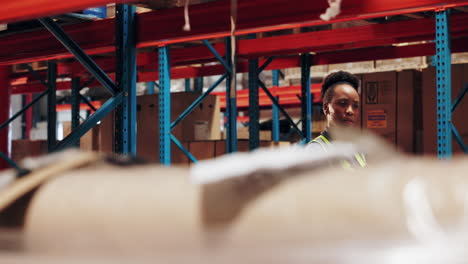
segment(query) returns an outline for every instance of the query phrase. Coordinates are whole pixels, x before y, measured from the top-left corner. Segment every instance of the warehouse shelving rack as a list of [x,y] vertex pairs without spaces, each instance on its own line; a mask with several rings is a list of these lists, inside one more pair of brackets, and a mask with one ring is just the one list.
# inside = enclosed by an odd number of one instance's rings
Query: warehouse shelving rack
[[[136,151],[135,83],[159,80],[160,94],[160,161],[164,164],[170,164],[170,141],[179,142],[169,134],[177,122],[170,123],[170,78],[192,78],[219,74],[228,79],[232,77],[229,72],[234,64],[237,72],[249,72],[250,114],[250,147],[258,147],[258,86],[262,89],[273,102],[277,100],[257,77],[260,70],[274,70],[274,77],[279,69],[302,66],[302,129],[295,128],[306,140],[310,140],[311,118],[310,66],[314,65],[382,59],[435,55],[437,68],[438,154],[440,158],[451,158],[451,134],[458,134],[451,122],[450,67],[450,53],[468,51],[467,25],[468,17],[466,13],[455,14],[449,19],[449,9],[468,5],[468,1],[454,0],[447,2],[435,0],[385,0],[379,1],[351,0],[342,2],[341,14],[333,21],[322,21],[317,18],[327,7],[326,0],[312,4],[305,0],[280,0],[238,1],[236,35],[240,36],[255,33],[348,21],[427,11],[436,11],[436,19],[426,18],[355,27],[348,29],[337,29],[255,39],[238,39],[236,56],[250,60],[230,62],[230,41],[213,45],[208,40],[213,38],[230,37],[230,1],[218,1],[196,5],[191,8],[192,32],[182,32],[183,8],[176,8],[140,14],[136,25],[134,7],[127,5],[118,5],[117,18],[59,27],[49,16],[110,2],[102,0],[89,0],[59,5],[57,0],[48,0],[48,5],[39,5],[36,1],[28,0],[19,5],[7,0],[0,12],[0,23],[29,19],[38,19],[49,31],[39,31],[0,37],[0,86],[0,120],[8,120],[9,96],[16,93],[40,93],[40,97],[47,95],[49,99],[49,150],[64,148],[73,144],[111,110],[117,108],[116,152],[134,155]],[[78,100],[73,101],[73,132],[57,145],[53,130],[55,111],[54,98],[56,90],[72,89],[76,97],[81,86],[96,84],[106,87],[113,97],[98,109],[80,126],[76,120]],[[26,75],[33,76],[41,81],[11,86],[11,79],[22,77],[9,75],[8,65],[40,60],[49,60],[48,74],[32,71]],[[236,90],[228,86],[226,95],[228,104],[228,128],[227,151],[236,151],[236,136],[234,126],[236,119]],[[172,44],[201,40],[210,48],[202,47],[171,49]],[[93,78],[83,78],[83,67],[76,62],[56,63],[56,59],[73,56],[93,74]],[[0,134],[0,151],[4,157],[7,150],[8,136],[4,129]],[[116,51],[116,57],[92,59],[92,55]],[[391,44],[413,41],[428,41],[421,44],[398,47]],[[222,63],[218,65],[202,66],[189,66],[195,63],[211,62],[215,58]],[[136,53],[137,48],[157,47],[157,52]],[[55,82],[57,75],[73,77],[72,82]],[[274,116],[280,111],[286,113],[279,104],[274,104]],[[273,85],[277,85],[277,78],[273,77]],[[150,70],[137,72],[137,68]],[[59,39],[63,46],[54,39]]]

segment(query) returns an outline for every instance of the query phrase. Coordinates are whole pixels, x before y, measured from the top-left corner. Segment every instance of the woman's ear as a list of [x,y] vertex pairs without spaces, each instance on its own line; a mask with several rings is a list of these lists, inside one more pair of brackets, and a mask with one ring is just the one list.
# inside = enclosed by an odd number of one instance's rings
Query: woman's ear
[[323,103],[323,111],[325,115],[328,115],[329,113],[329,104],[327,103]]

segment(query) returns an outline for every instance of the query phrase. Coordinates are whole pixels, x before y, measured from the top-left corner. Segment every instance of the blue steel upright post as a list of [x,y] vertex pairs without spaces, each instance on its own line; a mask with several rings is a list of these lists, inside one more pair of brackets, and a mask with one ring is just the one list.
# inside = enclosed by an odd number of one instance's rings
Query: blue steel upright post
[[55,61],[48,61],[48,68],[47,73],[49,90],[48,91],[48,99],[47,106],[48,104],[47,125],[47,132],[48,152],[52,152],[54,149],[57,142],[56,132],[57,128],[56,103],[56,85],[57,69],[57,65]]
[[155,93],[155,85],[154,81],[151,81],[146,83],[147,87],[147,91],[146,94],[150,95]]
[[226,114],[227,119],[226,134],[226,149],[227,153],[237,152],[237,102],[236,79],[235,72],[231,71],[236,62],[231,59],[232,54],[231,39],[230,37],[226,37],[226,61],[228,66],[231,70],[228,74],[226,80]]
[[312,135],[312,103],[311,92],[310,85],[311,87],[310,74],[310,53],[305,53],[301,55],[301,90],[302,94],[301,109],[302,130],[304,137],[305,142],[310,142]]
[[[272,102],[272,140],[276,142],[280,140],[280,130],[279,115],[279,111],[278,107],[274,104]],[[280,86],[279,85],[279,70],[273,70],[272,73],[272,85],[276,87]],[[279,97],[277,96],[276,98],[279,103]]]
[[449,10],[436,12],[436,54],[435,59],[437,87],[437,151],[439,159],[450,159],[452,155],[451,107],[451,55],[450,44],[449,21]]
[[191,90],[191,83],[190,78],[185,78],[185,92],[190,92]]
[[135,35],[136,31],[135,14],[135,6],[123,4],[116,5],[116,56],[117,60],[116,75],[116,81],[117,89],[124,93],[122,104],[116,108],[115,125],[115,144],[114,151],[118,153],[127,154],[136,156],[136,124],[137,120],[136,115],[136,40]]
[[163,46],[159,48],[159,84],[160,88],[159,93],[159,155],[160,163],[166,165],[171,165],[171,133],[170,135],[171,126],[170,117],[171,119],[170,90],[170,82],[171,78],[170,73],[170,63],[169,46]]
[[254,150],[260,146],[259,129],[260,125],[259,124],[259,96],[258,73],[258,59],[249,59],[249,74],[248,78],[249,82],[249,111],[248,109],[249,117],[249,149]]
[[[73,78],[72,79],[72,84],[71,105],[71,129],[72,131],[76,129],[79,126],[80,122],[80,79],[79,77],[75,77]],[[80,140],[76,141],[74,145],[78,147],[80,146]]]
[[203,85],[204,81],[203,77],[196,77],[194,80],[194,90],[198,92],[202,92],[203,90]]

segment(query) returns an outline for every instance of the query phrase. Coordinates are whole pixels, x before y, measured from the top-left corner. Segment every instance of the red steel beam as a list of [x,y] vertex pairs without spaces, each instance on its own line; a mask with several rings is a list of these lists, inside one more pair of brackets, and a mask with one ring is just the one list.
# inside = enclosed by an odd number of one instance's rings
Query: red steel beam
[[[0,38],[0,64],[23,63],[39,60],[56,59],[60,58],[73,57],[63,46],[60,42],[55,39],[51,33],[45,30],[40,30],[36,31],[12,35]],[[85,22],[78,25],[72,25],[64,26],[63,28],[89,55],[97,54],[114,50],[115,36],[114,19],[103,19],[105,20]]]
[[[376,47],[345,51],[331,52],[321,53],[312,57],[311,62],[312,65],[322,65],[340,63],[344,63],[360,61],[403,58],[422,56],[428,56],[435,55],[435,43],[424,43],[426,44],[421,44],[397,47],[398,46]],[[468,51],[468,38],[459,39],[453,40],[451,44],[451,50],[453,53],[466,52]]]
[[[327,9],[327,1],[293,0],[238,0],[238,8],[237,35],[266,31],[343,21],[439,9],[444,8],[468,5],[468,0],[453,0],[448,3],[440,0],[353,0],[343,1],[341,14],[334,21],[322,21],[317,18]],[[175,8],[139,14],[138,41],[137,47],[156,45],[165,45],[171,43],[225,36],[229,34],[229,16],[230,8],[229,1],[225,0],[190,6],[190,19],[193,31],[188,32],[182,31],[183,21],[183,8]],[[72,57],[46,30],[37,31],[0,38],[0,64],[10,64],[38,60]],[[114,51],[114,18],[98,21],[64,27],[73,39],[90,54]]]
[[104,5],[115,2],[120,3],[130,0],[83,0],[75,1],[53,0],[2,0],[2,7],[0,10],[0,23],[9,23],[22,20],[27,20],[49,16],[57,15],[65,13],[77,11],[85,9],[89,7],[95,7]]
[[[313,51],[320,52],[348,49],[353,49],[376,46],[382,46],[405,42],[421,41],[434,39],[434,19],[420,19],[416,20],[405,21],[382,24],[377,24],[343,29],[327,30],[315,32],[248,40],[238,40],[238,57],[254,57],[287,54],[294,54]],[[215,60],[213,54],[204,46],[188,48],[171,49],[171,61],[173,66],[185,65]],[[468,14],[458,14],[451,17],[451,33],[454,38],[463,35],[468,35]],[[137,55],[137,65],[152,69],[157,67],[157,53],[141,53]],[[63,74],[83,73],[87,71],[76,61],[75,63],[59,64],[58,73]],[[115,71],[115,57],[96,59],[97,64],[101,66],[105,71]],[[225,48],[224,44],[215,44],[215,48],[223,57]]]
[[[354,62],[371,60],[388,59],[403,58],[419,56],[430,56],[435,54],[435,43],[420,44],[405,46],[398,46],[376,47],[342,51],[319,53],[311,57],[311,65],[319,65]],[[191,78],[199,76],[207,76],[224,74],[225,70],[222,65],[209,65],[211,66],[188,67],[179,67],[171,69],[171,79]],[[300,67],[299,56],[291,56],[289,57],[280,57],[273,60],[264,70],[283,69],[295,67]],[[45,88],[41,83],[28,83],[20,85],[12,85],[12,94],[33,93],[42,92]],[[452,41],[451,49],[453,53],[464,52],[468,52],[468,38],[460,38]],[[158,72],[154,70],[147,72],[138,72],[137,79],[138,82],[145,82],[158,80]],[[57,90],[64,90],[71,89],[71,82],[64,81],[62,82],[57,82]],[[237,69],[239,73],[248,71],[248,66],[246,62],[241,62],[237,64]],[[99,86],[99,82],[95,82],[89,85]],[[264,63],[266,59],[261,59],[260,64]],[[87,80],[82,80],[83,84]],[[115,75],[111,74],[112,78]]]
[[[400,14],[433,10],[468,5],[468,0],[453,0],[449,2],[438,0],[351,0],[343,1],[341,5],[341,13],[331,21],[323,21],[318,18],[328,8],[328,1],[292,0],[258,0],[254,1],[248,0],[238,0],[237,21],[236,26],[237,34],[243,34],[315,25],[327,24],[333,22],[379,17]],[[230,31],[230,9],[229,0],[192,6],[190,11],[192,32],[182,32],[183,22],[183,8],[174,8],[159,16],[154,16],[150,13],[142,14],[140,19],[142,23],[139,29],[140,41],[141,45],[154,45],[163,43],[182,42],[207,38],[228,36]],[[159,36],[157,41],[153,39],[155,35]],[[157,28],[153,25],[162,25]]]
[[[376,46],[380,46],[412,41],[416,41],[431,40],[435,39],[435,19],[429,18],[427,19],[422,19],[370,25],[339,29],[318,31],[314,32],[255,39],[239,40],[237,43],[237,55],[241,57],[255,57],[288,54],[295,54],[305,52],[320,52],[347,49],[352,49]],[[189,48],[172,51],[172,60],[174,65],[181,65],[191,63],[195,63],[200,60],[208,59],[214,57],[207,48],[202,46],[202,47]],[[468,33],[468,14],[459,14],[451,16],[451,34]],[[213,47],[224,57],[225,44],[217,44]]]
[[[19,94],[38,93],[42,92],[46,89],[44,85],[40,83],[35,82],[31,82],[29,83],[17,85],[12,85],[11,88],[11,93],[14,94]],[[65,81],[63,82],[57,82],[57,90],[70,90],[71,88],[71,82]]]
[[[303,51],[313,51],[317,52],[334,50],[339,49],[337,46],[353,45],[357,48],[375,46],[373,42],[380,41],[382,45],[388,45],[398,43],[398,39],[411,38],[415,40],[431,40],[435,39],[435,21],[432,19],[421,19],[382,24],[377,24],[355,27],[330,30],[319,31],[294,35],[282,36],[258,39],[254,39],[239,41],[237,50],[240,56],[250,56],[254,57],[263,56],[267,56],[273,54],[286,54],[297,53]],[[460,14],[451,16],[450,25],[451,34],[462,31],[468,31],[468,14]]]
[[[171,69],[171,79],[193,78],[199,76],[210,76],[223,74],[226,71],[222,65],[209,65],[211,66],[188,67],[179,67]],[[26,83],[18,84],[11,84],[12,89],[12,94],[16,94],[39,93],[45,90],[44,85],[38,82],[30,76],[25,78],[27,78]],[[297,57],[291,58],[284,57],[286,58],[277,58],[264,70],[281,69],[299,66],[299,60]],[[145,82],[158,80],[159,77],[157,69],[152,69],[152,71],[140,71],[137,75],[137,82]],[[57,90],[67,90],[71,89],[71,81],[61,81],[57,83]],[[248,66],[247,62],[241,62],[237,64],[237,72],[248,72]],[[100,86],[100,84],[96,81],[89,84],[89,86]],[[261,65],[267,60],[263,59],[259,61]],[[88,81],[82,78],[81,83],[83,84]],[[111,74],[111,78],[113,78],[115,74]]]

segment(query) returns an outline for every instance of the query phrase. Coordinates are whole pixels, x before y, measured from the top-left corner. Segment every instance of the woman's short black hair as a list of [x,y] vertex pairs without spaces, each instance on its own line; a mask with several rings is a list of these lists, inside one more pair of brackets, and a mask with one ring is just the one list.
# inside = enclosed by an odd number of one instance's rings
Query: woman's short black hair
[[339,71],[330,74],[326,76],[323,82],[321,91],[321,95],[322,101],[326,103],[330,102],[333,97],[334,93],[333,92],[334,88],[336,85],[345,83],[350,85],[358,92],[360,82],[358,77],[348,72],[343,71]]

